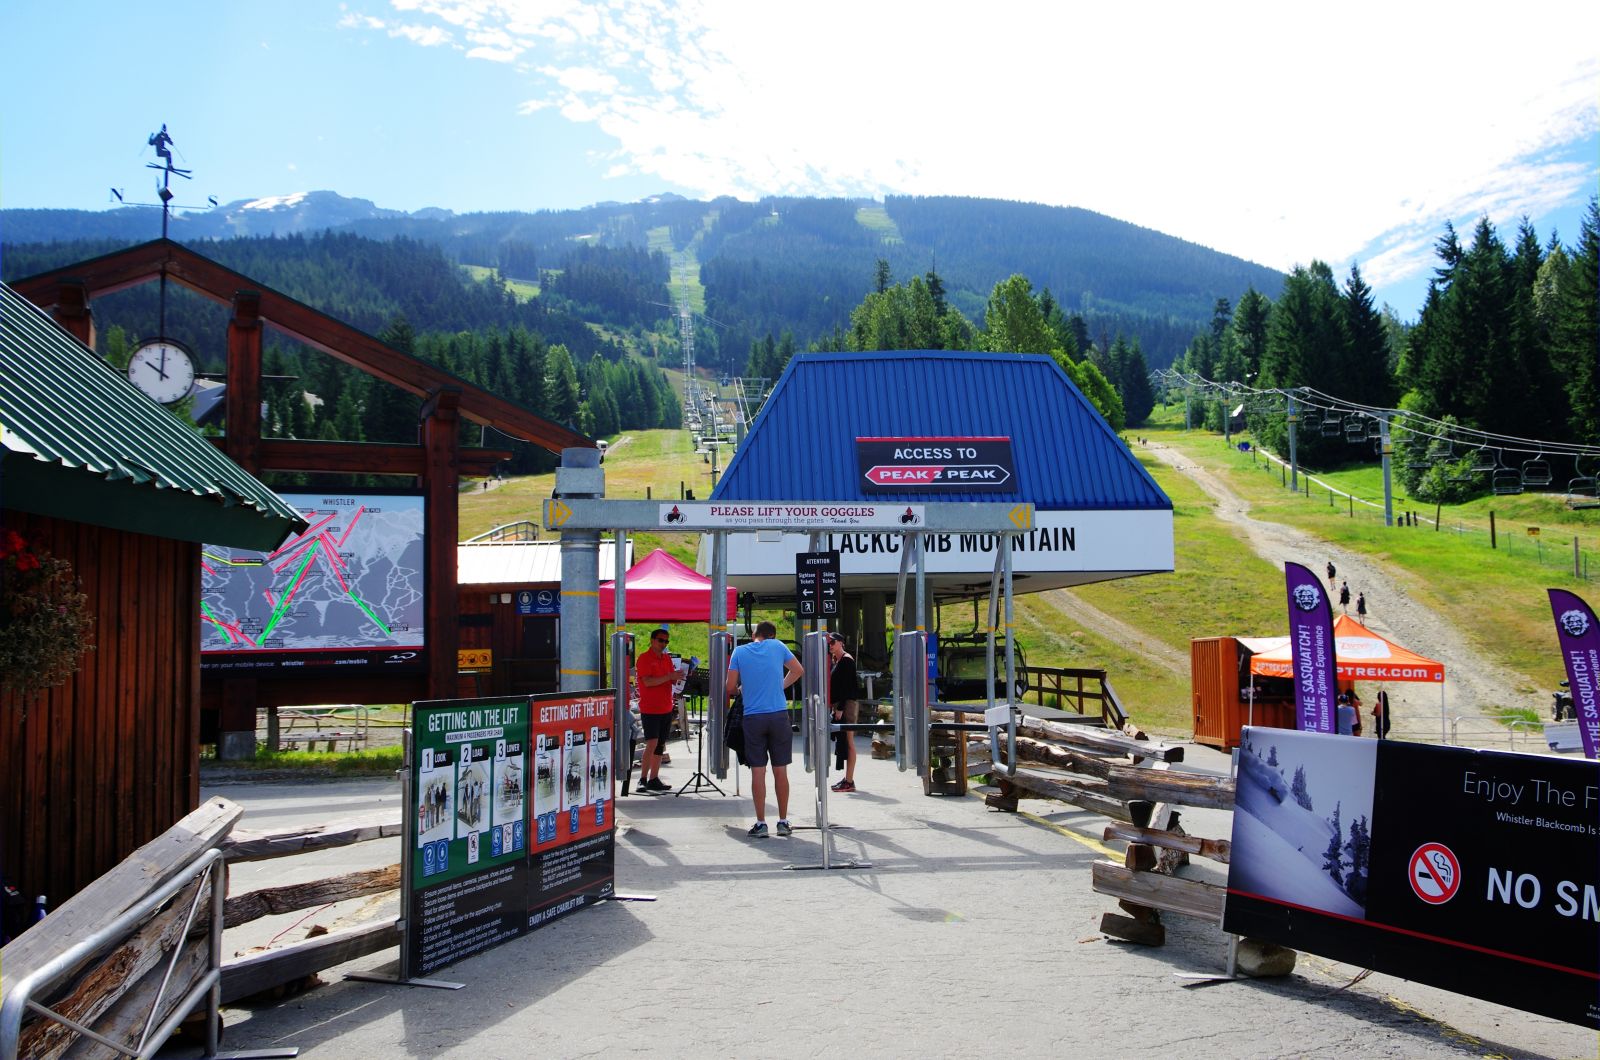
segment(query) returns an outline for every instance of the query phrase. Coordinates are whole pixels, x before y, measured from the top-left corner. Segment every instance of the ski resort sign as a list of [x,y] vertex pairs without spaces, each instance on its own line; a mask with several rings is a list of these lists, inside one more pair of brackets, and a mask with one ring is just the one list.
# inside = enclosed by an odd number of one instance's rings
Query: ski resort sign
[[862,490],[867,493],[975,493],[1012,491],[1016,490],[1011,441],[1010,437],[856,437],[855,445]]

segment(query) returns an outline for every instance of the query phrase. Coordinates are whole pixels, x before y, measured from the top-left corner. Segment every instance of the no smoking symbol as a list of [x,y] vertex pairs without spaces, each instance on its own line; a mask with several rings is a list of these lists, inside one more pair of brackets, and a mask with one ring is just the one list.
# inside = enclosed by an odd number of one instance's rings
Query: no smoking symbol
[[1414,893],[1424,902],[1431,905],[1441,905],[1453,898],[1459,888],[1460,878],[1460,867],[1458,859],[1449,848],[1440,843],[1430,842],[1422,845],[1412,855],[1409,862],[1409,879]]

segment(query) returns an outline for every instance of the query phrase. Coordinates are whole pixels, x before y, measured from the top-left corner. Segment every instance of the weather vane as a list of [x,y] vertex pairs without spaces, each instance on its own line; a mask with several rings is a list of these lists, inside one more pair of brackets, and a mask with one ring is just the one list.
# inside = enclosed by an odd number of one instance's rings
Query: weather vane
[[[159,161],[146,163],[146,167],[157,171],[162,174],[161,182],[155,187],[159,203],[128,202],[123,191],[115,187],[110,188],[111,196],[119,203],[126,205],[157,207],[162,208],[162,239],[168,238],[170,214],[175,193],[171,190],[171,179],[174,175],[187,179],[192,179],[193,170],[179,168],[175,165],[172,151],[175,144],[164,122],[158,131],[147,136],[147,145],[154,148]],[[219,204],[215,196],[209,196],[206,207],[179,204],[182,209],[199,209],[214,208]]]

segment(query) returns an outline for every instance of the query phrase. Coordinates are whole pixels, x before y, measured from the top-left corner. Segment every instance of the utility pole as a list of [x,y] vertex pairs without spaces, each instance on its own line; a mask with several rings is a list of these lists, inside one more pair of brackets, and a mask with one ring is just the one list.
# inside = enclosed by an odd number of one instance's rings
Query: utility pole
[[1385,525],[1391,528],[1394,524],[1391,477],[1391,440],[1388,413],[1379,414],[1380,432],[1380,448],[1382,463],[1384,494],[1384,509]]
[[1297,438],[1297,428],[1298,412],[1292,391],[1287,396],[1287,422],[1289,449],[1289,471],[1290,477],[1289,486],[1291,490],[1298,491]]

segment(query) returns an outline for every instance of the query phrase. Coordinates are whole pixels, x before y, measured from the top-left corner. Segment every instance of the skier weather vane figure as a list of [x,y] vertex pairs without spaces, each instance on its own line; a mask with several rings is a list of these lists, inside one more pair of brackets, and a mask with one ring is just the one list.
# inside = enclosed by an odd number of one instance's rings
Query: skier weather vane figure
[[177,168],[173,163],[172,149],[173,141],[164,123],[159,131],[150,135],[146,143],[154,149],[161,162],[146,163],[146,168],[155,169],[163,174],[163,180],[156,190],[163,210],[162,221],[162,239],[167,238],[170,209],[170,203],[174,195],[170,188],[170,179],[174,174],[190,180],[193,171]]

